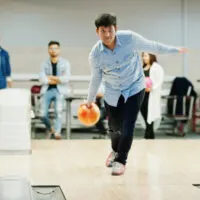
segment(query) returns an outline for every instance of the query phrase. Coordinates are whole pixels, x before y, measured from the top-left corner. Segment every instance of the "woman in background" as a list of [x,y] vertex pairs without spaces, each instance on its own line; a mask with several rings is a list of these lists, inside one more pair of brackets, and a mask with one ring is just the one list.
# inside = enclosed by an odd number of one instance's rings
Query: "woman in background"
[[141,113],[145,121],[146,127],[144,139],[155,139],[154,128],[153,126],[155,121],[161,118],[161,95],[162,85],[164,78],[164,72],[162,67],[157,63],[157,59],[155,55],[144,52],[143,54],[142,52],[143,66],[144,72],[146,79],[146,90],[144,100],[141,107]]

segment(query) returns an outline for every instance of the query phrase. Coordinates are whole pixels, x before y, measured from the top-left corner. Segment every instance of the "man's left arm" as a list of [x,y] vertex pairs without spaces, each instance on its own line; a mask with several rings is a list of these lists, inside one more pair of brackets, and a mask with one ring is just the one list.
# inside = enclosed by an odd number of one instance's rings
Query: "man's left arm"
[[54,76],[50,78],[55,79],[53,80],[57,81],[57,84],[65,84],[69,82],[69,79],[71,75],[70,65],[68,61],[67,63],[66,61],[63,73],[59,76]]
[[149,40],[138,34],[134,32],[132,32],[132,37],[133,45],[136,50],[152,53],[170,54],[173,53],[184,53],[188,50],[186,48],[178,47],[171,46],[167,45],[154,41]]

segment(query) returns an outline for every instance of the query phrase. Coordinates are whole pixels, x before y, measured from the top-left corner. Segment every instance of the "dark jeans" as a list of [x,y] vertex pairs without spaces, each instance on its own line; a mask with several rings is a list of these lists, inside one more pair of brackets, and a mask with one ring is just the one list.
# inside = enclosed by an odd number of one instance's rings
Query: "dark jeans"
[[125,164],[128,156],[128,153],[131,147],[134,133],[135,122],[137,118],[139,110],[143,100],[144,94],[144,90],[143,90],[138,93],[128,98],[126,102],[124,102],[124,97],[121,95],[118,101],[117,107],[115,107],[108,105],[105,101],[105,105],[109,120],[109,132],[111,137],[112,149],[119,154],[116,156],[115,161]]
[[154,139],[155,137],[153,125],[153,121],[150,125],[147,121],[148,115],[148,108],[149,96],[149,92],[145,92],[145,94],[143,102],[141,108],[141,113],[145,121],[146,128],[144,138],[147,139]]
[[99,131],[101,133],[99,134],[105,135],[107,134],[107,130],[104,124],[104,120],[106,119],[106,115],[103,99],[103,97],[97,97],[96,99],[96,103],[100,110],[101,115],[100,116],[100,120],[97,122],[96,127]]

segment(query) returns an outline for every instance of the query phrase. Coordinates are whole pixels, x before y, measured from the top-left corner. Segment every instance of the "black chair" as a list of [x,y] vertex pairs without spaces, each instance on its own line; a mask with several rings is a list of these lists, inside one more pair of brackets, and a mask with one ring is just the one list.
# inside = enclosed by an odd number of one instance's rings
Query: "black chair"
[[192,84],[187,78],[183,77],[178,77],[174,79],[169,96],[162,97],[167,100],[167,111],[163,116],[164,120],[171,120],[173,124],[172,129],[170,132],[166,132],[169,134],[183,136],[188,132],[188,123],[192,118],[193,109],[195,100],[197,95]]

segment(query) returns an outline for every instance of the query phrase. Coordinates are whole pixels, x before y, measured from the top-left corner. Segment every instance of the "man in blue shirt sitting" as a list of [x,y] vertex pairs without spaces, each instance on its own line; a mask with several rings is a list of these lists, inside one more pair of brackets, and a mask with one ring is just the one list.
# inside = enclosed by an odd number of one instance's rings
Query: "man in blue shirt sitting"
[[[68,95],[68,84],[70,76],[70,65],[68,61],[60,56],[60,43],[57,41],[50,41],[48,45],[48,49],[49,57],[46,61],[42,63],[41,68],[40,77],[40,81],[42,85],[41,92],[41,97],[42,101],[41,106],[41,110],[42,120],[46,126],[50,134],[50,138],[61,139],[62,119],[62,115],[65,97]],[[48,112],[50,105],[53,101],[54,103],[56,118],[54,128],[51,123],[48,116]]]
[[5,50],[0,46],[0,89],[4,89],[8,87],[6,86],[10,87],[12,86],[11,75],[11,70],[9,56],[8,52]]
[[124,174],[127,157],[132,144],[135,123],[144,95],[145,81],[142,66],[140,62],[139,53],[141,51],[159,53],[182,53],[186,52],[186,48],[181,48],[164,45],[154,41],[151,41],[132,31],[117,31],[117,21],[114,15],[105,13],[100,15],[95,21],[96,28],[96,32],[100,39],[94,46],[89,56],[89,60],[92,71],[92,76],[89,88],[89,92],[86,105],[91,108],[91,103],[95,100],[96,94],[102,80],[105,87],[104,100],[105,98],[105,105],[109,119],[109,130],[111,138],[112,147],[112,151],[109,155],[106,161],[106,167],[112,167],[112,175],[120,175]]

